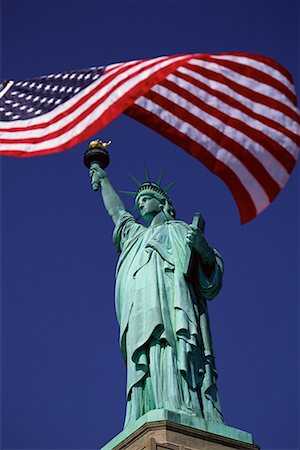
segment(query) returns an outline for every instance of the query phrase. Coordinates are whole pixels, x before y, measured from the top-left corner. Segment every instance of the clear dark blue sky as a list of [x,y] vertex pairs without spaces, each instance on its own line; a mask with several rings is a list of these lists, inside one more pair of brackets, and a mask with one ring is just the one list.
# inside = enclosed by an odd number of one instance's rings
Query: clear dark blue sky
[[[28,159],[1,158],[1,277],[1,358],[1,449],[97,449],[121,431],[125,408],[125,370],[118,346],[118,329],[114,309],[114,273],[117,256],[111,240],[113,226],[103,208],[99,195],[90,189],[88,172],[81,161],[87,142],[64,153]],[[227,187],[198,162],[174,145],[130,118],[121,116],[96,136],[105,139],[112,139],[111,162],[108,172],[116,189],[130,190],[134,187],[127,173],[143,178],[144,162],[155,178],[163,168],[166,173],[165,184],[177,179],[177,183],[171,192],[178,218],[190,222],[195,211],[200,211],[206,220],[207,239],[223,254],[225,262],[224,289],[209,306],[219,374],[219,388],[226,424],[253,432],[255,441],[265,450],[298,450],[299,409],[297,327],[299,323],[299,294],[297,282],[299,271],[299,167],[295,168],[288,183],[273,204],[251,223],[241,226],[236,205]],[[1,0],[1,79],[18,80],[65,70],[175,53],[245,51],[266,55],[277,60],[292,73],[299,93],[299,46],[297,51],[298,2],[290,0],[246,1],[171,1]],[[130,199],[124,198],[128,208],[133,206]]]

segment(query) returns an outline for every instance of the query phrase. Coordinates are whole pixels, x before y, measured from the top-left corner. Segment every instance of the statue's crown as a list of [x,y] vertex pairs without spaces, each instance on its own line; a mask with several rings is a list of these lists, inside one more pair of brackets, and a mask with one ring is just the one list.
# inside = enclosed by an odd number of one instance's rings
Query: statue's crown
[[158,184],[151,182],[146,181],[142,184],[136,192],[135,202],[137,203],[138,199],[141,195],[145,195],[146,193],[153,194],[159,197],[159,198],[163,198],[169,202],[171,204],[171,200],[166,191],[159,186]]
[[161,183],[163,176],[163,171],[156,182],[152,182],[149,175],[148,170],[145,168],[146,181],[143,183],[138,180],[132,175],[130,175],[131,178],[138,187],[137,191],[134,192],[130,191],[120,191],[126,194],[135,197],[135,203],[137,204],[138,200],[141,195],[145,195],[149,192],[149,195],[153,195],[160,200],[163,199],[167,201],[171,206],[172,204],[171,199],[167,193],[176,182],[172,182],[171,184],[164,188],[161,187]]

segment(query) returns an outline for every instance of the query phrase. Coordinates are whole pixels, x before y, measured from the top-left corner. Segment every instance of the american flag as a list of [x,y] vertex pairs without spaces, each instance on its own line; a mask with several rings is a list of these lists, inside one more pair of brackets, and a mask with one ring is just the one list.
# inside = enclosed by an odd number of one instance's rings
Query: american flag
[[282,66],[270,58],[246,53],[224,53],[220,54],[194,54],[169,56],[126,62],[81,70],[58,73],[8,84],[0,93],[0,154],[23,157],[54,153],[65,150],[92,136],[123,112],[158,132],[188,152],[224,181],[231,191],[238,205],[242,224],[252,219],[271,203],[287,181],[297,159],[300,143],[300,118],[291,76]]

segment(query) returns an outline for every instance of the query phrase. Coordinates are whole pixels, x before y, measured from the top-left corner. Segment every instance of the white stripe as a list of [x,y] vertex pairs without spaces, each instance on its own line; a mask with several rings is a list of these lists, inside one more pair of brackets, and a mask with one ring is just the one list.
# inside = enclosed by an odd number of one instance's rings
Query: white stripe
[[211,55],[213,58],[235,62],[249,66],[261,71],[271,76],[271,77],[285,85],[294,95],[295,93],[295,89],[293,84],[278,70],[261,61],[259,61],[250,57],[231,55]]
[[[116,89],[96,108],[83,120],[81,121],[69,131],[55,138],[36,144],[1,144],[2,149],[10,151],[22,151],[31,152],[45,150],[64,144],[69,140],[78,135],[96,120],[98,120],[117,100],[123,96],[133,87],[154,73],[175,62],[185,58],[186,57],[181,56],[175,58],[169,59],[157,64],[153,67],[146,69],[135,77],[124,82],[121,86]],[[68,117],[63,124],[64,125],[67,123]],[[14,139],[18,133],[14,133]],[[35,137],[32,133],[31,131],[31,137]]]
[[195,65],[212,71],[219,74],[232,81],[255,92],[257,92],[261,94],[275,99],[285,105],[288,105],[290,109],[296,112],[297,108],[293,104],[289,98],[284,95],[284,94],[273,87],[264,83],[260,81],[259,82],[251,78],[234,71],[218,64],[214,62],[204,61],[194,59],[190,62]]
[[199,81],[204,83],[212,89],[224,93],[253,111],[254,112],[272,120],[287,129],[294,133],[295,135],[299,135],[300,131],[300,125],[288,116],[280,111],[260,103],[254,101],[249,98],[242,95],[238,93],[225,84],[208,78],[201,75],[185,67],[181,67],[176,70],[190,76]]
[[248,126],[260,131],[269,137],[274,140],[296,159],[299,153],[299,150],[296,144],[288,137],[274,128],[269,127],[263,123],[249,116],[238,109],[231,106],[212,95],[181,78],[171,74],[166,78],[180,87],[191,93],[209,105],[229,116],[228,119],[232,117],[244,122]]
[[154,114],[177,130],[186,135],[197,143],[205,147],[216,159],[221,161],[234,172],[251,197],[254,203],[258,213],[265,209],[270,203],[270,202],[266,193],[262,187],[243,164],[238,159],[225,149],[216,145],[216,143],[189,123],[183,121],[173,114],[154,103],[150,100],[144,97],[140,97],[135,103]]
[[[27,127],[35,125],[40,125],[40,126],[54,119],[58,115],[63,113],[73,106],[77,104],[82,98],[93,90],[97,88],[101,89],[101,84],[109,77],[120,69],[120,67],[117,67],[107,73],[104,73],[101,77],[77,94],[73,96],[66,102],[60,105],[50,112],[38,117],[22,120],[17,120],[13,122],[0,122],[0,128],[5,128],[9,130],[13,127]],[[107,92],[116,84],[121,81],[129,75],[133,74],[141,68],[146,67],[154,60],[143,62],[139,64],[118,75],[107,85],[100,91],[103,95]],[[124,63],[123,67],[128,65],[131,66],[131,62],[129,63]]]
[[175,93],[162,86],[158,85],[151,89],[171,101],[176,105],[178,105],[183,108],[196,117],[199,118],[223,134],[236,142],[243,147],[261,163],[269,174],[280,187],[284,186],[289,176],[288,172],[285,169],[266,149],[246,135],[222,121],[211,115],[205,112],[192,103]]

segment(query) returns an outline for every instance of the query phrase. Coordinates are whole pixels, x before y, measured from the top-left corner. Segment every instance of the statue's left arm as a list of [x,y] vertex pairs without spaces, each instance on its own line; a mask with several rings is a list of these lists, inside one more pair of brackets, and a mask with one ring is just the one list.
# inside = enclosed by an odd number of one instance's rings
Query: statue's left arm
[[190,248],[198,253],[202,267],[204,272],[207,277],[211,277],[213,273],[215,267],[216,261],[214,250],[210,246],[207,241],[204,235],[199,228],[191,226],[190,225],[190,229],[187,235],[187,242]]
[[207,299],[211,299],[215,297],[221,288],[222,284],[223,270],[223,261],[220,254],[210,246],[200,229],[190,225],[190,229],[187,235],[187,243],[192,250],[198,255],[198,271],[199,287],[201,295]]

